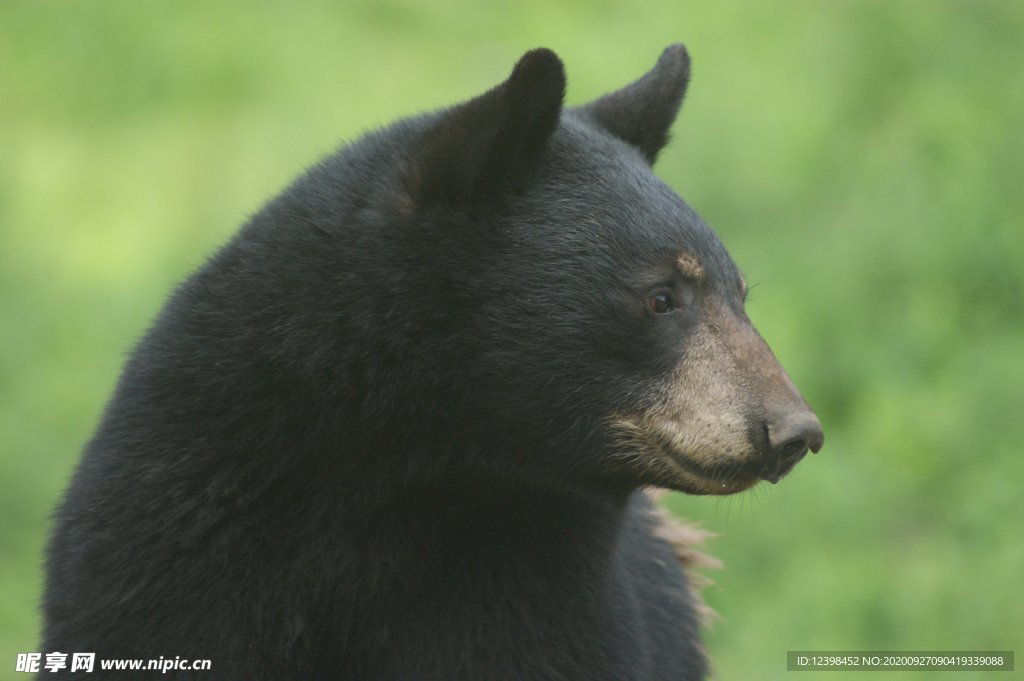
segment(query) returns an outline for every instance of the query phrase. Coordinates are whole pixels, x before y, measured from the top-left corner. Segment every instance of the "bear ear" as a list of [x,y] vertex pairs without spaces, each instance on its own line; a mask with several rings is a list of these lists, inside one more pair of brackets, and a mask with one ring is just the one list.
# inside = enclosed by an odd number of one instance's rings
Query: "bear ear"
[[665,49],[654,67],[638,80],[577,109],[590,120],[641,151],[652,166],[658,154],[668,141],[670,128],[680,108],[690,77],[690,58],[683,44],[674,44]]
[[538,159],[548,139],[558,125],[565,91],[565,75],[562,63],[552,50],[540,48],[527,52],[518,62],[506,81],[476,98],[441,113],[440,118],[418,141],[411,153],[405,181],[408,194],[415,206],[420,208],[434,204],[457,206],[482,201],[514,185]]

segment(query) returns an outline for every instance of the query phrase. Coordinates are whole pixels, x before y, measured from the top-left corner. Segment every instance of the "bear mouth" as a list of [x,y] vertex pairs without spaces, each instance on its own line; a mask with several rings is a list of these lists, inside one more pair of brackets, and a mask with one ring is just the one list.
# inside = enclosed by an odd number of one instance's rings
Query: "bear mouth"
[[745,491],[761,481],[759,475],[751,471],[750,465],[723,455],[721,464],[710,466],[694,460],[674,444],[672,438],[654,424],[643,426],[635,419],[619,419],[616,425],[628,433],[632,446],[646,454],[643,458],[647,464],[645,468],[659,478],[656,484],[694,495],[729,495]]

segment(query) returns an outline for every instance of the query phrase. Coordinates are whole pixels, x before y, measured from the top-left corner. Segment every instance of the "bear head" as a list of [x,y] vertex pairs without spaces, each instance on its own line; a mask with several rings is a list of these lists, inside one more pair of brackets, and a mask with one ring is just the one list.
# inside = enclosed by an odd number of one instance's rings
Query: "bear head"
[[628,487],[655,485],[695,494],[730,494],[765,480],[776,483],[807,453],[823,446],[822,426],[744,312],[746,282],[713,230],[650,169],[666,141],[689,81],[690,59],[682,45],[667,47],[652,70],[635,82],[583,106],[564,109],[565,69],[554,53],[542,48],[525,53],[506,82],[461,105],[397,123],[348,147],[292,189],[275,211],[329,236],[298,256],[331,272],[315,287],[333,302],[320,313],[347,320],[331,334],[342,349],[323,360],[339,383],[338,398],[374,443],[385,439],[417,461],[413,472],[474,468],[521,480]]

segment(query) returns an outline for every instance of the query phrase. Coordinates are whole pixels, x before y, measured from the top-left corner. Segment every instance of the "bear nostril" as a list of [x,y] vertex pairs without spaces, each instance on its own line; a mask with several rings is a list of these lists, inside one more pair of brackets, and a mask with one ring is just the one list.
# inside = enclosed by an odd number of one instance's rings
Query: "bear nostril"
[[772,452],[782,457],[804,451],[808,449],[817,452],[822,446],[824,437],[821,425],[814,413],[805,409],[769,421],[767,425],[769,446]]
[[806,440],[801,437],[798,437],[788,442],[779,449],[780,457],[784,461],[797,456],[801,456],[805,453],[809,446]]
[[808,450],[816,452],[823,446],[824,436],[820,423],[814,413],[807,409],[801,410],[770,420],[767,424],[769,450],[763,478],[774,483],[781,479],[804,457]]

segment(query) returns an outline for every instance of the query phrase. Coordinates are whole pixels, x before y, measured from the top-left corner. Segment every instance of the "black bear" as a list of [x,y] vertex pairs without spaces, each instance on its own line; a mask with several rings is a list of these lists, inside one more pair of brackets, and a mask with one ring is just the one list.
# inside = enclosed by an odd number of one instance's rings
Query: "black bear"
[[706,672],[691,591],[642,489],[654,485],[693,494],[728,494],[783,477],[807,451],[822,447],[822,427],[744,313],[745,281],[710,227],[651,171],[690,78],[687,52],[676,44],[637,82],[586,105],[563,109],[565,78],[561,61],[546,48],[526,52],[505,82],[466,103],[397,123],[366,136],[319,163],[253,217],[234,238],[178,288],[135,349],[58,510],[48,553],[43,651],[95,653],[95,671],[140,659],[141,672],[117,671],[110,678],[258,680],[673,680],[702,678]]

